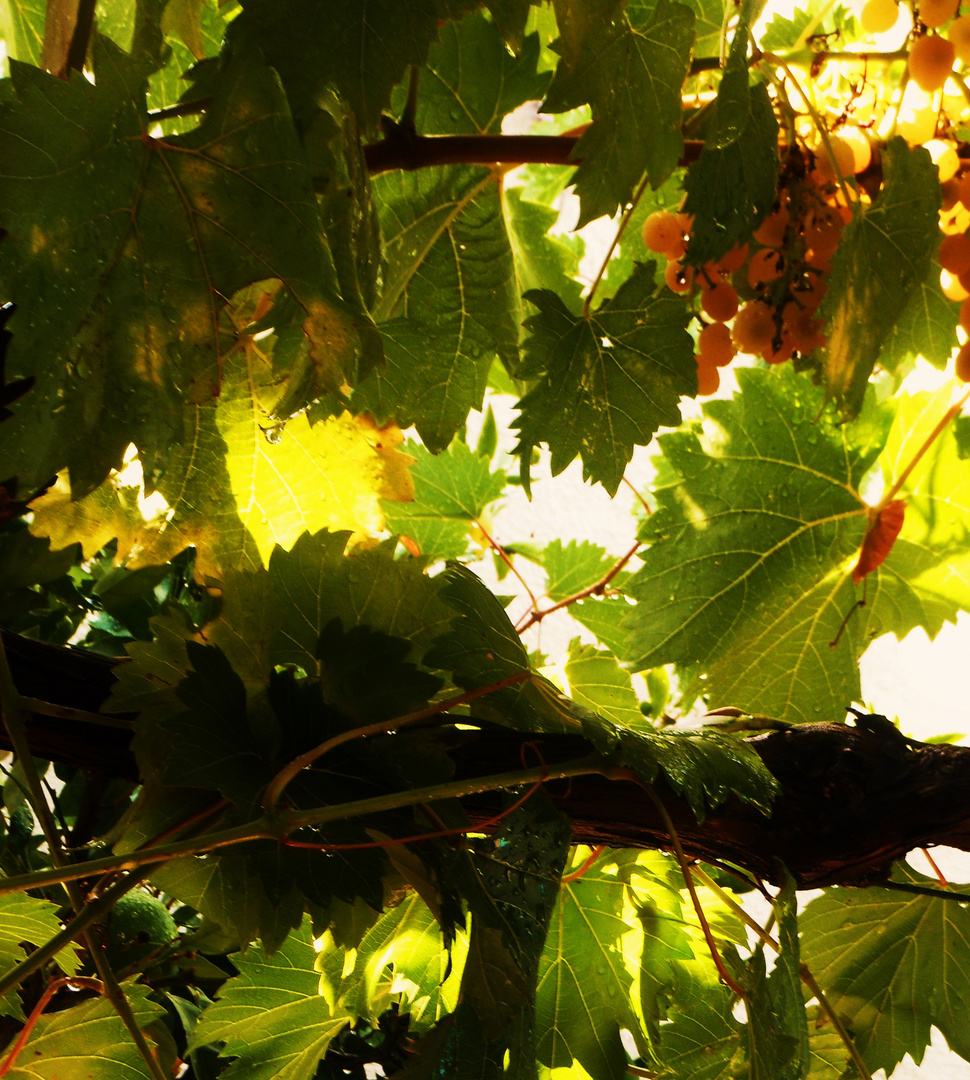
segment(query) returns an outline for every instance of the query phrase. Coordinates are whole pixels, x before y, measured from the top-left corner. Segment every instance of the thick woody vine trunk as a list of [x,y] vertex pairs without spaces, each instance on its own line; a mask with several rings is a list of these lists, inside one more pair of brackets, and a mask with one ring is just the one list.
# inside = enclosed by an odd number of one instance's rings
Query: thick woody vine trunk
[[[836,884],[870,885],[884,878],[892,862],[916,847],[945,844],[970,851],[970,748],[924,744],[905,739],[888,724],[865,720],[856,726],[828,723],[810,724],[751,737],[749,742],[781,785],[770,818],[732,797],[698,822],[686,801],[662,785],[657,787],[688,854],[706,860],[738,864],[767,880],[776,880],[783,863],[802,887]],[[130,731],[98,724],[69,710],[94,713],[109,691],[117,661],[77,650],[57,648],[4,633],[4,642],[17,687],[24,696],[60,707],[32,713],[30,741],[36,755],[117,776],[138,777],[129,747]],[[548,784],[548,793],[571,819],[576,842],[622,847],[668,847],[669,840],[652,799],[637,783],[593,775]],[[453,753],[460,776],[486,775],[520,767],[523,744],[531,742],[549,765],[592,752],[579,736],[538,736],[497,728],[471,734]],[[483,795],[464,800],[473,820],[483,821],[496,814],[497,796]],[[1,729],[0,745],[9,746]]]

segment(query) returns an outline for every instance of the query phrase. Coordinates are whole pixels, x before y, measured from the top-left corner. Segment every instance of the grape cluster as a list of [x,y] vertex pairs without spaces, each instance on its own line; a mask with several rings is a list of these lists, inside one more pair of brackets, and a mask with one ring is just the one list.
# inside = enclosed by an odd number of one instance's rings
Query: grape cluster
[[[830,159],[793,151],[786,166],[775,205],[747,243],[738,244],[719,260],[697,268],[689,264],[691,218],[685,214],[662,209],[649,215],[643,225],[643,239],[648,249],[667,258],[665,281],[673,291],[695,295],[701,327],[697,338],[698,394],[714,394],[720,383],[719,369],[729,364],[738,352],[758,356],[775,365],[796,356],[809,354],[826,343],[817,311],[824,295],[832,256],[852,212],[845,202]],[[869,163],[868,142],[857,148],[850,137],[832,137],[829,147],[841,173],[861,172]]]

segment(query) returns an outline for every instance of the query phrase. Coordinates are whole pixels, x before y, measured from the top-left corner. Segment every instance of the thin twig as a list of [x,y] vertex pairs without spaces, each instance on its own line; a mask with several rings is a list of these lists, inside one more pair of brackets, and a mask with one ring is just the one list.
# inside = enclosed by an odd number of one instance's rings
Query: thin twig
[[663,822],[671,842],[701,928],[713,961],[720,977],[727,987],[742,1000],[747,1000],[747,995],[743,988],[730,976],[720,954],[699,900],[691,873],[691,869],[670,816],[661,800],[652,787],[643,784],[643,789],[653,801]]
[[488,686],[464,693],[414,712],[343,732],[324,741],[317,746],[293,759],[274,776],[267,788],[262,801],[263,809],[271,809],[277,805],[284,789],[299,772],[313,764],[333,749],[351,740],[389,732],[425,720],[459,706],[525,681],[532,676],[530,671],[517,673]]
[[598,845],[592,849],[590,853],[580,866],[567,875],[562,877],[560,882],[561,886],[581,878],[587,873],[605,849],[605,845]]
[[0,1068],[0,1077],[6,1076],[15,1063],[33,1031],[44,1010],[54,995],[65,986],[92,989],[102,994],[105,990],[99,980],[83,977],[61,977],[50,981],[26,1020],[25,1026],[19,1033],[8,1055]]
[[595,278],[585,299],[582,310],[582,315],[584,319],[588,317],[591,304],[597,289],[607,269],[608,265],[619,242],[649,183],[649,176],[644,176],[631,201],[621,217],[610,245],[601,262]]
[[533,611],[538,611],[538,601],[528,584],[502,546],[496,542],[479,519],[475,519],[474,523],[479,529],[492,549],[506,565],[510,571],[518,580],[529,596]]
[[550,614],[554,612],[591,596],[602,594],[613,579],[624,567],[642,545],[638,542],[623,556],[595,583],[569,596],[546,609],[534,610],[525,616],[516,627],[516,633],[520,635]]

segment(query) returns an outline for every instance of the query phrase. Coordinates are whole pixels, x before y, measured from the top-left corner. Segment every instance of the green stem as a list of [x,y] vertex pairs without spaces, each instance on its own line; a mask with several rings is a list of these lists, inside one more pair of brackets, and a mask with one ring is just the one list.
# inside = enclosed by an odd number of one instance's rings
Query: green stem
[[180,857],[199,854],[259,839],[281,839],[302,828],[315,827],[332,822],[444,799],[453,799],[535,782],[589,774],[611,775],[611,770],[597,755],[559,765],[530,768],[397,792],[339,805],[298,811],[278,811],[242,825],[198,837],[115,856],[73,864],[69,866],[0,879],[0,895],[12,893],[105,873],[130,870]]
[[343,732],[331,738],[292,760],[275,775],[266,789],[262,803],[263,808],[269,810],[276,806],[286,786],[304,769],[335,748],[349,741],[396,730],[433,717],[449,710],[505,688],[522,682],[531,677],[531,673],[525,670],[491,685],[453,697],[447,700],[414,712]]

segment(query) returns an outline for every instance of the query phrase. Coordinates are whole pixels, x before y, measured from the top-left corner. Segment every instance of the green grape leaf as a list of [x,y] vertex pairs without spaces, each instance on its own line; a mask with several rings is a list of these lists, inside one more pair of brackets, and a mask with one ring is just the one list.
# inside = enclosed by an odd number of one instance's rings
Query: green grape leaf
[[486,6],[505,41],[517,52],[521,50],[525,31],[530,13],[532,0],[486,0]]
[[[384,240],[383,295],[375,310],[383,334],[387,367],[361,386],[353,400],[355,411],[369,411],[382,420],[392,416],[401,426],[415,425],[426,447],[434,453],[445,449],[464,423],[470,409],[481,407],[491,363],[497,354],[510,364],[517,354],[521,293],[496,176],[490,169],[456,166],[439,169],[391,173],[374,178]],[[441,134],[481,134],[498,132],[504,113],[544,91],[548,76],[537,73],[538,37],[530,35],[519,59],[511,56],[495,26],[480,14],[443,28],[441,44],[434,48],[421,82],[417,118],[418,129]],[[454,299],[443,308],[441,301],[447,291]]]
[[621,1028],[639,1034],[640,1026],[633,1003],[634,984],[622,940],[637,927],[624,917],[623,884],[614,876],[597,873],[595,869],[579,879],[562,884],[540,963],[536,1012],[538,1034],[538,1061],[552,1069],[571,1067],[576,1060],[595,1080],[610,1080],[625,1073],[627,1059],[620,1037]]
[[805,28],[812,22],[813,14],[805,9],[794,9],[791,18],[776,13],[767,24],[759,44],[762,49],[769,51],[790,49],[796,44]]
[[[24,945],[41,945],[61,930],[57,904],[18,892],[0,897],[0,971],[5,972],[17,966],[24,958]],[[21,1021],[24,1017],[19,997],[14,990],[0,999],[0,1015],[11,1016]],[[61,949],[56,956],[57,963],[66,974],[74,975],[80,965],[80,960],[72,948]]]
[[638,728],[649,724],[640,711],[637,697],[628,673],[620,667],[612,653],[589,645],[583,645],[575,638],[569,648],[569,658],[564,667],[572,698],[580,704],[620,727]]
[[336,617],[323,628],[318,644],[321,684],[324,703],[337,709],[357,725],[382,721],[411,712],[426,704],[442,686],[442,681],[405,660],[411,649],[411,642],[362,626],[353,626],[345,631]]
[[232,957],[240,975],[224,983],[214,1003],[203,1012],[190,1041],[190,1049],[213,1043],[224,1043],[219,1055],[236,1060],[220,1075],[232,1080],[245,1076],[249,1080],[312,1080],[331,1040],[349,1023],[349,1014],[339,1007],[331,1007],[321,992],[310,920],[307,916],[300,930],[292,934],[273,957],[268,957],[259,943]]
[[695,58],[719,56],[724,9],[723,0],[686,0],[686,5],[695,13],[695,38],[693,53]]
[[[557,539],[546,546],[542,553],[542,563],[547,575],[546,594],[555,602],[559,602],[594,584],[605,576],[617,561],[602,548],[588,541],[578,542],[574,540],[565,545]],[[619,585],[628,574],[622,571],[612,579],[612,584]]]
[[774,899],[774,908],[778,921],[778,936],[781,952],[770,975],[765,977],[764,946],[759,947],[748,962],[747,982],[751,995],[747,1003],[750,1071],[750,1080],[803,1080],[809,1064],[808,1032],[800,976],[797,908],[794,880],[787,876],[784,887]]
[[582,31],[582,49],[564,40],[561,60],[543,106],[547,112],[563,112],[589,102],[594,121],[576,145],[575,156],[582,159],[573,179],[581,203],[580,226],[603,215],[613,215],[619,206],[628,202],[645,171],[653,187],[659,186],[675,168],[683,148],[681,90],[688,71],[694,35],[694,14],[690,8],[670,0],[632,0],[612,18],[598,18],[590,11]]
[[319,94],[330,84],[349,101],[366,133],[375,131],[381,114],[390,104],[392,90],[412,65],[423,65],[439,31],[439,20],[476,5],[455,0],[421,0],[403,5],[399,0],[374,0],[368,4],[320,5],[314,0],[248,0],[241,14],[233,22],[226,41],[231,53],[254,47],[262,49],[268,63],[278,71],[296,120],[302,127],[317,108]]
[[[147,1080],[151,1075],[127,1029],[107,997],[96,996],[75,1006],[41,1016],[12,1068],[4,1075],[11,1080],[61,1080],[65,1077],[96,1074],[99,1080]],[[150,987],[127,982],[123,988],[135,1020],[142,1029],[164,1014],[164,1008],[149,999]]]
[[738,127],[738,105],[727,96],[723,104],[729,116],[723,123],[718,115],[723,105],[719,94],[701,158],[687,170],[684,186],[687,192],[683,211],[694,216],[688,260],[698,267],[719,258],[738,242],[744,241],[771,210],[776,196],[776,181],[779,161],[777,144],[778,126],[766,87],[759,83],[750,89],[744,127],[733,137]]
[[[536,987],[549,924],[558,896],[558,884],[571,839],[571,826],[545,795],[533,797],[506,816],[497,835],[473,844],[468,853],[459,855],[454,868],[464,886],[462,891],[472,913],[472,927],[461,985],[459,1008],[442,1058],[447,1062],[454,1043],[481,1029],[485,1035],[484,1054],[476,1047],[473,1057],[501,1062],[508,1054],[508,1075],[521,1078],[535,1074],[536,1040],[543,1027],[536,1023]],[[460,1059],[454,1075],[471,1075],[462,1069]]]
[[625,596],[584,600],[571,605],[569,609],[571,617],[595,635],[598,641],[615,655],[622,658],[626,655],[626,645],[629,635],[626,626],[627,617],[632,613],[633,607]]
[[742,18],[735,29],[730,49],[722,75],[705,144],[715,150],[721,150],[736,142],[748,125],[751,107],[747,58],[749,30],[747,22]]
[[245,685],[218,647],[189,641],[185,647],[193,668],[177,687],[177,695],[186,707],[183,711],[160,721],[161,730],[167,738],[169,748],[166,777],[167,783],[190,787],[214,788],[239,805],[248,806],[272,776],[267,745],[254,734],[254,716],[248,714]]
[[410,660],[417,660],[449,626],[453,613],[439,598],[439,582],[425,575],[426,559],[394,559],[395,541],[367,550],[359,550],[344,558],[348,534],[322,532],[301,537],[289,553],[278,549],[271,558],[268,576],[261,577],[278,609],[270,623],[256,635],[246,630],[248,619],[259,616],[263,595],[254,582],[240,582],[241,588],[251,590],[252,602],[223,614],[239,641],[257,641],[265,651],[266,666],[292,664],[309,673],[318,673],[317,644],[321,630],[335,617],[347,628],[362,625],[411,642]]
[[456,685],[467,691],[479,690],[510,680],[516,681],[479,698],[470,704],[471,714],[524,730],[549,731],[579,730],[582,720],[568,700],[547,680],[531,671],[528,655],[498,599],[471,571],[453,562],[438,579],[441,583],[438,597],[456,613],[450,630],[440,636],[424,659],[425,665],[450,672]]
[[[139,445],[151,474],[171,444],[190,442],[190,410],[219,393],[224,347],[218,318],[228,298],[255,280],[278,277],[300,304],[319,394],[356,380],[361,333],[370,342],[366,316],[350,312],[337,294],[336,278],[311,184],[276,76],[253,56],[240,56],[219,73],[205,120],[190,132],[167,141],[141,137],[143,122],[138,106],[143,75],[109,43],[98,38],[95,49],[96,86],[78,78],[66,83],[24,65],[14,65],[15,98],[1,106],[0,226],[7,230],[0,293],[19,304],[6,365],[7,378],[36,376],[36,383],[0,429],[5,476],[15,472],[26,491],[36,490],[64,465],[70,468],[73,494],[79,498],[102,481],[131,441]],[[130,320],[113,319],[112,311],[131,312]]]
[[904,309],[878,356],[878,364],[893,372],[908,356],[922,356],[938,368],[943,369],[949,360],[953,349],[960,305],[944,296],[940,282],[940,267],[934,258],[925,280],[914,288]]
[[858,657],[871,640],[867,608],[846,619],[856,600],[850,573],[869,519],[857,490],[886,438],[891,409],[871,407],[851,429],[820,413],[820,394],[788,368],[771,371],[740,370],[741,392],[732,401],[712,402],[703,408],[709,427],[662,437],[661,446],[678,479],[658,491],[659,509],[645,524],[643,566],[624,589],[640,602],[628,618],[629,638],[621,658],[633,660],[638,670],[672,662],[682,665],[684,694],[704,693],[712,706],[728,705],[796,722],[842,717],[846,702],[859,699]]
[[[952,1050],[970,1060],[970,1040],[964,1018],[970,1005],[970,913],[962,905],[928,896],[901,897],[899,892],[871,887],[865,890],[832,890],[810,902],[801,917],[802,955],[838,1015],[845,1021],[869,1069],[891,1072],[907,1053],[919,1065],[934,1025],[942,1032]],[[902,880],[931,886],[937,883],[905,868]]]
[[[645,783],[652,783],[661,769],[672,789],[684,797],[699,820],[703,820],[707,805],[716,806],[732,794],[756,807],[766,814],[770,814],[772,800],[778,789],[777,783],[754,750],[739,738],[728,734],[705,731],[700,732],[656,731],[648,723],[642,722],[639,730],[626,730],[608,733],[618,739],[621,754],[626,764],[634,769]],[[606,753],[610,745],[598,733],[587,728],[587,734]]]
[[828,291],[818,312],[827,322],[828,344],[824,354],[822,373],[827,392],[848,417],[859,414],[868,380],[883,347],[920,284],[926,280],[939,242],[938,212],[941,200],[937,171],[926,150],[920,147],[910,150],[902,138],[896,136],[883,150],[884,187],[871,206],[863,209],[845,229],[833,259]]
[[[907,500],[903,527],[885,562],[875,571],[870,587],[873,625],[881,632],[894,632],[900,639],[916,626],[922,626],[931,638],[936,636],[945,621],[955,622],[958,612],[970,608],[970,556],[965,542],[970,520],[970,466],[961,459],[952,423],[937,438],[911,472],[899,494]],[[896,399],[897,414],[880,461],[886,488],[900,476],[949,409],[953,388],[946,386],[935,393],[899,394]]]
[[468,945],[467,935],[459,929],[450,951],[444,945],[440,927],[429,909],[416,892],[412,892],[395,906],[388,909],[363,936],[356,948],[352,971],[345,968],[345,951],[335,945],[332,936],[325,937],[318,966],[325,974],[328,986],[323,992],[355,1018],[364,1018],[375,1024],[386,1010],[396,1005],[410,1015],[409,1030],[422,1034],[456,1007],[460,980]]
[[577,280],[579,255],[575,246],[568,246],[558,237],[549,236],[549,231],[559,218],[558,212],[549,206],[526,199],[524,188],[503,188],[503,204],[506,214],[508,233],[515,261],[516,274],[521,291],[526,292],[535,289],[548,289],[557,294],[571,310],[577,309],[581,302],[581,283]]
[[0,26],[10,58],[37,66],[41,66],[44,38],[45,16],[47,5],[43,0],[8,0],[4,5],[4,19]]
[[514,423],[521,437],[516,451],[527,463],[533,447],[546,443],[551,449],[551,471],[558,476],[579,454],[583,462],[584,476],[601,483],[612,496],[616,492],[635,445],[648,445],[659,426],[680,423],[679,396],[696,393],[696,364],[691,340],[685,329],[688,313],[677,297],[654,284],[654,263],[640,265],[613,298],[585,316],[574,316],[557,295],[541,289],[525,295],[540,311],[526,321],[525,359],[516,374],[520,378],[538,381],[519,403],[521,415]]
[[414,501],[409,503],[389,502],[383,504],[384,517],[391,532],[408,538],[420,553],[434,560],[456,558],[466,554],[471,530],[487,506],[503,494],[506,478],[502,471],[490,471],[488,459],[470,450],[466,443],[457,440],[444,452],[435,456],[418,443],[409,441],[403,449],[416,460],[409,473],[414,484]]
[[658,1057],[662,1063],[659,1080],[731,1080],[747,1074],[745,1029],[732,1015],[734,999],[725,986],[713,985],[693,994],[688,1003],[673,1005],[669,1013],[670,1023],[662,1027]]

